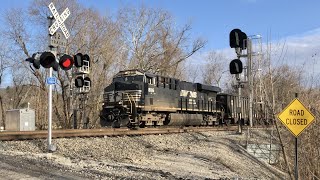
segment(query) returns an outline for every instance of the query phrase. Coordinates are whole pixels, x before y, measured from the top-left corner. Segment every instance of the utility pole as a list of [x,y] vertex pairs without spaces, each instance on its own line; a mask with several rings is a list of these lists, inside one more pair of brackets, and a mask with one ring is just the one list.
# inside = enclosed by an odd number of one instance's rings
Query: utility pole
[[[242,134],[241,116],[242,115],[241,112],[242,112],[241,109],[242,105],[241,107],[241,81],[240,74],[236,74],[236,79],[238,83],[238,87],[237,85],[238,91],[238,103],[237,101],[238,105],[237,109],[238,117],[238,132],[236,133],[241,134]],[[236,48],[235,51],[236,49],[237,58],[240,59],[241,53],[242,53],[240,48]]]

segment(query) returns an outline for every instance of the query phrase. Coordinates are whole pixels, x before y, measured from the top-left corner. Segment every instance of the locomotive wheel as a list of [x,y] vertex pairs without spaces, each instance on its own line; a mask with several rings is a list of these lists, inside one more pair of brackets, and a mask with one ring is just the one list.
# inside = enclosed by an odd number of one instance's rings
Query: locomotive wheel
[[140,128],[144,128],[145,126],[145,121],[141,121],[139,125]]
[[107,119],[105,117],[101,116],[100,117],[100,123],[101,127],[106,127],[107,125]]
[[119,121],[116,120],[112,122],[112,128],[120,128],[120,124]]

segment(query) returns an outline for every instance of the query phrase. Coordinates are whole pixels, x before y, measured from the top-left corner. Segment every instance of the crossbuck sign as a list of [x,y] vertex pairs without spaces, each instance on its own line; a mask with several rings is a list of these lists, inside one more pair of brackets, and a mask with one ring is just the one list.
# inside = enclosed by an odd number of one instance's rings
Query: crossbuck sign
[[51,2],[48,6],[53,15],[56,20],[49,28],[49,32],[52,36],[60,27],[66,39],[68,39],[70,35],[65,25],[64,26],[64,22],[70,14],[70,12],[68,8],[65,9],[61,15],[60,16],[56,9],[53,3]]

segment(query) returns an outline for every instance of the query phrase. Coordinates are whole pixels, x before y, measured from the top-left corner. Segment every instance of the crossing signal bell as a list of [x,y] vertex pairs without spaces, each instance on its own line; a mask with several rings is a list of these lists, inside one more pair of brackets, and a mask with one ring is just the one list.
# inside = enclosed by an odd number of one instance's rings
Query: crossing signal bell
[[32,56],[32,57],[26,59],[26,61],[30,62],[29,63],[33,64],[33,66],[35,69],[39,69],[40,67],[40,55],[42,54],[38,53],[34,53]]

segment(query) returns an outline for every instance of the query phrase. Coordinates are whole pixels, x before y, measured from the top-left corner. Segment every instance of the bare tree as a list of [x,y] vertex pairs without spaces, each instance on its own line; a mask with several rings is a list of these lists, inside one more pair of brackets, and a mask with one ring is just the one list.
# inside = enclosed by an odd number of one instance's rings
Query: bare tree
[[[283,154],[283,157],[277,166],[287,170],[293,180],[293,173],[294,156],[294,139],[291,133],[276,119],[276,115],[286,107],[295,97],[295,93],[298,93],[299,99],[315,114],[317,119],[319,116],[319,84],[316,76],[312,75],[313,78],[307,75],[306,70],[303,65],[299,67],[295,66],[295,67],[290,66],[283,63],[286,56],[286,46],[278,44],[276,53],[271,47],[271,42],[267,49],[265,63],[267,70],[263,72],[262,76],[264,97],[263,95],[263,101],[266,105],[266,109],[269,113],[266,118],[273,119],[275,123]],[[304,131],[299,137],[300,142],[298,147],[299,167],[305,167],[303,168],[299,168],[299,177],[303,177],[305,179],[318,179],[320,174],[319,169],[319,152],[317,147],[320,145],[317,138],[312,137],[319,137],[319,130],[315,127],[319,126],[319,121],[316,121]]]
[[[9,67],[10,58],[7,56],[8,50],[7,46],[3,43],[1,43],[0,46],[0,84],[2,87],[4,79],[7,78],[7,73],[6,73]],[[0,93],[0,103],[1,117],[2,121],[0,123],[1,126],[5,127],[5,109],[4,105],[5,100],[4,99],[5,95],[2,93]]]
[[178,66],[184,61],[204,46],[205,41],[198,39],[194,41],[190,48],[188,41],[188,33],[192,28],[188,24],[181,28],[175,27],[172,21],[172,17],[165,11],[142,7],[138,8],[125,8],[119,11],[119,19],[121,23],[122,35],[122,39],[125,43],[125,48],[127,48],[129,52],[129,60],[127,68],[138,68],[147,71],[167,75],[171,75],[175,76],[177,73]]
[[211,51],[205,60],[206,62],[203,67],[204,70],[203,75],[203,81],[205,84],[214,85],[220,86],[221,79],[225,72],[227,72],[227,71],[224,67],[226,60],[226,59],[223,55],[223,54],[213,51]]

